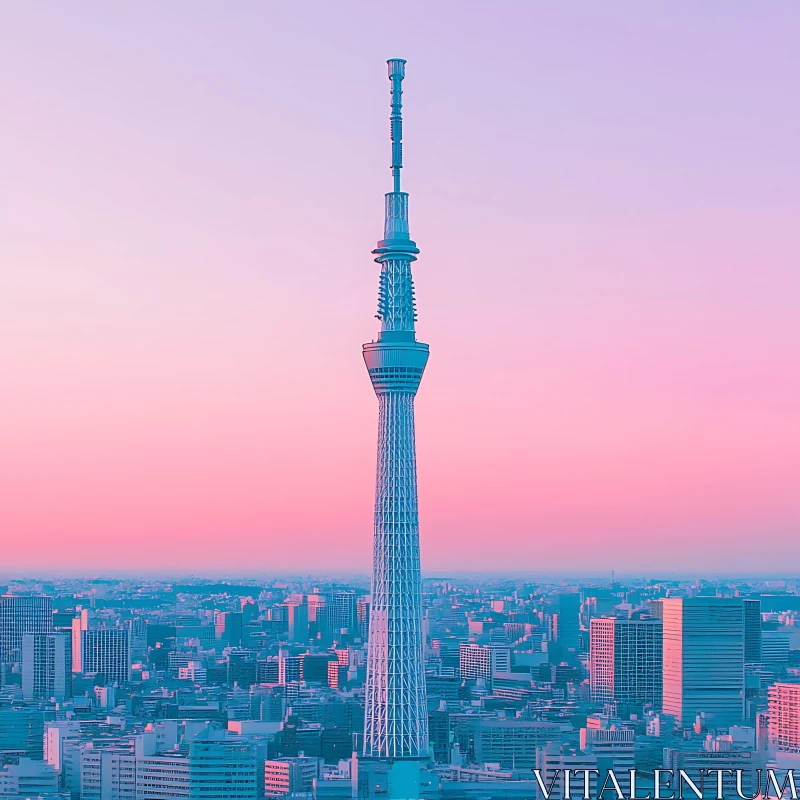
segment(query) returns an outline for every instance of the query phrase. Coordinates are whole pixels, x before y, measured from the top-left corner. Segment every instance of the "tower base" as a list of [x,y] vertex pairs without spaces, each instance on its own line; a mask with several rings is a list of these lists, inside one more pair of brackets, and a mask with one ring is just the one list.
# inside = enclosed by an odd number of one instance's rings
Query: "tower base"
[[439,780],[435,773],[429,770],[427,760],[411,759],[393,760],[389,759],[359,758],[356,773],[357,777],[354,796],[361,800],[380,798],[387,800],[434,800],[439,797]]

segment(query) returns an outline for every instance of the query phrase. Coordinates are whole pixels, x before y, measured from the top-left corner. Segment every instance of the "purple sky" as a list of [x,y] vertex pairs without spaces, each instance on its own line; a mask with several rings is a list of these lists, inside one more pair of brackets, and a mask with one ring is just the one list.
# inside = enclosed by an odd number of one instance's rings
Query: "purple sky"
[[0,35],[0,525],[5,565],[11,567],[362,568],[369,566],[377,409],[359,351],[376,333],[377,268],[369,253],[382,232],[382,194],[390,188],[386,57],[406,57],[404,188],[411,192],[411,230],[422,251],[416,270],[420,339],[431,344],[431,358],[417,403],[423,565],[427,568],[610,569],[778,569],[800,555],[800,202],[799,3],[768,3],[270,3],[5,4]]

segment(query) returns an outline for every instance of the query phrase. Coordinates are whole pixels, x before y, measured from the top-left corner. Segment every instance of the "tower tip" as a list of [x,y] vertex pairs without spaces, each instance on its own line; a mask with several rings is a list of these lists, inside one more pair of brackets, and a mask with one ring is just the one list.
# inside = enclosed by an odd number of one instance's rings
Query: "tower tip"
[[406,61],[402,59],[390,59],[387,61],[389,79],[391,83],[391,112],[390,123],[392,150],[392,162],[391,166],[393,177],[393,187],[394,193],[400,193],[400,170],[402,166],[402,117],[401,113],[402,103],[402,89],[401,84],[405,76],[405,67]]
[[405,59],[396,58],[387,60],[389,74],[389,78],[404,78],[405,74],[405,64],[407,63]]

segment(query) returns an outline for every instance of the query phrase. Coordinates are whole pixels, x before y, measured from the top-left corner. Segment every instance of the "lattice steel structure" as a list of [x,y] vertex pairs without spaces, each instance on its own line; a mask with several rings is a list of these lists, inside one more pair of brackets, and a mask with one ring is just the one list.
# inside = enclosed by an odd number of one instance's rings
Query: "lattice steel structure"
[[416,315],[411,265],[419,251],[409,236],[408,215],[408,194],[400,191],[400,172],[402,165],[401,83],[405,73],[405,60],[391,59],[388,63],[391,86],[391,128],[393,191],[386,195],[384,237],[373,252],[381,268],[377,318],[382,322],[378,341],[363,345],[364,358],[379,404],[379,425],[374,532],[373,573],[367,663],[364,751],[365,757],[391,759],[416,759],[428,756],[428,724],[423,657],[420,558],[414,418],[414,399],[428,358],[429,346],[416,341],[415,328]]

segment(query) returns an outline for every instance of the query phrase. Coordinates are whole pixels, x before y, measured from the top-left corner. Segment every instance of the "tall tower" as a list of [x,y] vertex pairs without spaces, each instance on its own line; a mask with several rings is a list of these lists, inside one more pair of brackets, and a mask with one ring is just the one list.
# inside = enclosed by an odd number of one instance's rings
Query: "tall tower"
[[391,89],[391,129],[393,190],[386,195],[384,237],[373,252],[381,268],[377,318],[382,322],[378,341],[363,345],[364,358],[379,405],[379,418],[372,588],[367,661],[364,756],[395,761],[420,759],[428,755],[428,724],[423,656],[420,559],[414,413],[414,400],[429,354],[428,345],[416,341],[415,332],[416,317],[411,265],[419,251],[409,235],[408,214],[408,194],[400,190],[402,151],[401,84],[405,74],[405,60],[393,58],[387,62]]

